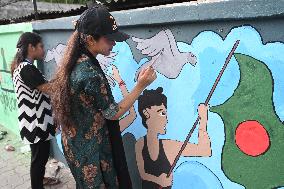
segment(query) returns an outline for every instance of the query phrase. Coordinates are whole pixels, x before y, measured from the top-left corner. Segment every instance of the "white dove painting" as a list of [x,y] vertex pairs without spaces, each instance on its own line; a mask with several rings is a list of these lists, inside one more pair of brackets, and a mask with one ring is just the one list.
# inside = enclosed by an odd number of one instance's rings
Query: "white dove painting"
[[152,65],[155,70],[166,77],[170,79],[174,79],[178,77],[184,65],[188,63],[195,66],[197,62],[197,57],[191,52],[180,52],[177,46],[177,43],[173,34],[168,28],[167,30],[163,30],[151,38],[146,39],[142,39],[134,37],[132,37],[132,40],[137,43],[136,48],[141,51],[142,55],[146,55],[151,59],[142,65],[137,71],[135,77],[136,82],[139,74],[142,69]]
[[66,45],[62,44],[58,44],[55,48],[53,48],[50,50],[48,50],[46,56],[44,60],[46,62],[48,62],[54,59],[57,65],[60,63],[61,59],[63,56]]
[[[104,72],[109,83],[112,87],[114,87],[116,82],[114,78],[110,75],[107,74],[107,71],[112,68],[111,67],[115,59],[115,56],[118,54],[114,52],[111,52],[110,55],[106,56],[99,54],[96,57],[101,67]],[[54,59],[57,65],[59,65],[62,57],[63,57],[64,51],[66,47],[66,45],[64,44],[58,44],[55,48],[51,48],[53,49],[47,51],[47,54],[44,60],[46,62],[48,62]]]
[[114,87],[116,82],[114,78],[110,75],[107,74],[108,70],[112,67],[114,60],[115,62],[115,56],[118,54],[114,52],[111,52],[110,55],[106,56],[99,54],[98,54],[96,58],[99,62],[101,67],[104,72],[109,83],[112,87]]

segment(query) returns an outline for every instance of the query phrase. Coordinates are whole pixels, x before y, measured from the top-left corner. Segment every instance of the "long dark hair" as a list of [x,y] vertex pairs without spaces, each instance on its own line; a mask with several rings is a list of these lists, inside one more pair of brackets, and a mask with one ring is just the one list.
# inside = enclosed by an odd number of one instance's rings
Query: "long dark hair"
[[16,55],[15,55],[13,60],[11,64],[11,74],[13,75],[14,70],[18,67],[18,65],[26,59],[28,54],[28,48],[29,44],[30,44],[35,47],[37,44],[42,42],[42,40],[41,36],[35,33],[31,32],[26,32],[22,34],[19,39],[16,46],[17,50]]
[[[76,29],[69,39],[67,43],[63,57],[61,60],[60,65],[52,81],[51,89],[52,93],[51,94],[51,98],[53,109],[55,121],[63,127],[68,128],[74,127],[74,124],[72,120],[70,104],[71,95],[71,91],[69,82],[72,71],[81,55],[83,54],[90,55],[87,49],[86,44],[86,39],[87,35],[79,33]],[[99,36],[93,36],[94,39],[97,40],[101,37]]]

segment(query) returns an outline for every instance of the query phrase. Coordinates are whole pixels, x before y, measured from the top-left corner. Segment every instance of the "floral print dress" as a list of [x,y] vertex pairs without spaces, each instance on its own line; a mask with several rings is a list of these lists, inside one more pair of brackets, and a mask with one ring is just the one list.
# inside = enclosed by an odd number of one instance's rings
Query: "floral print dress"
[[97,66],[98,62],[94,63],[91,59],[84,55],[79,60],[71,74],[70,80],[71,96],[71,115],[73,119],[75,127],[62,130],[62,141],[64,153],[75,180],[77,189],[101,189],[105,188],[110,189],[117,189],[118,187],[117,175],[113,165],[112,151],[108,131],[106,124],[106,119],[112,118],[118,111],[118,105],[114,100],[109,86],[102,70]]

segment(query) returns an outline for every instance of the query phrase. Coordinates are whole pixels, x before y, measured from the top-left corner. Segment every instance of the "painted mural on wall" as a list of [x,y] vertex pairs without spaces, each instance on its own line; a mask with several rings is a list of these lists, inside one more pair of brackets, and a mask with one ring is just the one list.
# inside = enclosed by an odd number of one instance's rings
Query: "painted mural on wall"
[[0,124],[7,128],[15,134],[19,135],[18,116],[18,109],[16,101],[17,101],[11,76],[10,71],[10,66],[16,52],[16,45],[20,35],[24,32],[32,31],[31,23],[21,23],[17,24],[4,25],[0,26]]
[[14,89],[10,72],[10,64],[7,60],[8,52],[9,49],[4,47],[0,45],[0,52],[1,50],[0,59],[1,57],[0,64],[1,62],[0,71],[0,111],[1,113],[0,124],[4,125],[17,134],[18,133],[17,117],[17,113],[18,109],[17,106],[16,97],[14,93]]
[[[176,41],[172,31],[167,29],[158,32],[152,37],[143,40],[138,36],[131,38],[138,45],[132,48],[125,42],[116,44],[113,52],[109,57],[99,56],[99,61],[109,80],[116,100],[120,101],[134,85],[141,68],[152,65],[158,73],[158,79],[143,92],[134,106],[127,115],[119,121],[127,154],[127,161],[135,189],[167,188],[180,189],[201,189],[221,188],[228,189],[262,189],[279,188],[284,186],[284,105],[283,101],[284,91],[284,59],[284,44],[280,42],[262,43],[262,39],[258,31],[250,26],[241,26],[232,29],[225,39],[211,31],[204,31],[200,33],[192,40],[191,44],[185,41]],[[234,44],[238,39],[240,42],[221,79],[207,107],[203,104],[215,80]],[[199,123],[177,163],[172,174],[167,178],[167,174],[185,139],[197,117],[201,118]],[[58,44],[54,49],[50,49],[47,54],[46,61],[54,60],[58,63],[65,44]],[[146,57],[139,60],[133,54],[133,48],[137,49]],[[61,148],[60,134],[57,140]]]
[[[8,93],[14,93],[14,89],[13,88],[11,85],[11,79],[8,77],[12,76],[10,74],[10,69],[7,62],[4,48],[1,48],[2,67],[2,68],[0,71],[0,86],[2,91]],[[4,99],[0,101],[4,104],[5,108],[11,111],[15,109],[16,108],[14,102],[14,100],[10,99],[6,99],[5,101]],[[4,96],[3,98],[5,98]]]

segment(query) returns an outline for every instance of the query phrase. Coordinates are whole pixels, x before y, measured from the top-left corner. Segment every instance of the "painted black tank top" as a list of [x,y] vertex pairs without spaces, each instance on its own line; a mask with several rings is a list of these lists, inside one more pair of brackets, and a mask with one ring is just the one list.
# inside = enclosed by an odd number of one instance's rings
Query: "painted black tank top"
[[[159,177],[162,173],[168,173],[170,169],[171,165],[166,156],[163,146],[162,140],[159,140],[159,153],[158,157],[156,161],[153,161],[150,156],[147,145],[147,138],[145,135],[144,140],[144,146],[142,150],[142,154],[144,161],[144,168],[146,173]],[[145,189],[159,189],[160,186],[157,184],[153,182],[145,180],[142,180],[142,188]],[[165,187],[162,189],[171,189],[171,186],[167,186],[169,187]]]

